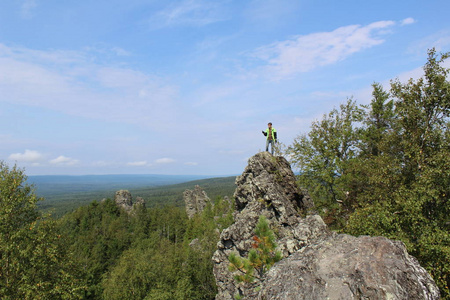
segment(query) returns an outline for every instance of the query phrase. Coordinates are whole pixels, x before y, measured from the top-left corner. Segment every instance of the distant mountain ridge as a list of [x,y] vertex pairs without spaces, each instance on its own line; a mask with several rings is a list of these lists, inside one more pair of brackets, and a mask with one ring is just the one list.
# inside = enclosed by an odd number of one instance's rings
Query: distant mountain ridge
[[28,183],[35,185],[37,195],[41,197],[50,197],[55,195],[73,193],[95,191],[101,191],[126,188],[125,189],[145,187],[152,187],[175,184],[190,181],[215,177],[213,176],[189,175],[176,175],[140,174],[123,174],[121,175],[46,175],[28,176]]

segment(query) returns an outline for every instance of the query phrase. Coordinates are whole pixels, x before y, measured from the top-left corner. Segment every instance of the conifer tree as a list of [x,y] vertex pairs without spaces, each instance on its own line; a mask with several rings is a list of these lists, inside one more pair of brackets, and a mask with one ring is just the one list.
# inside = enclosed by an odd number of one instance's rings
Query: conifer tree
[[239,282],[252,282],[256,279],[260,279],[274,264],[282,259],[282,255],[281,252],[276,250],[277,245],[275,241],[275,236],[273,232],[270,228],[267,219],[261,215],[255,229],[255,233],[253,247],[249,252],[247,258],[242,258],[234,253],[230,254],[229,258],[230,264],[228,269],[232,272],[236,272],[235,279]]

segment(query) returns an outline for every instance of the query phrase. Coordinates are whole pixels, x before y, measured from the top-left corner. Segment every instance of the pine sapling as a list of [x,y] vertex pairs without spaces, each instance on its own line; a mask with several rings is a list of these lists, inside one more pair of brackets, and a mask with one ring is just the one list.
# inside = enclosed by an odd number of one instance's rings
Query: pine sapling
[[230,264],[229,267],[229,271],[237,273],[234,277],[237,282],[242,282],[249,283],[262,277],[274,264],[282,259],[282,255],[281,252],[276,250],[277,245],[275,241],[275,236],[273,232],[270,228],[267,220],[264,216],[260,216],[259,220],[255,229],[255,235],[253,238],[254,243],[252,244],[252,248],[249,252],[247,258],[242,258],[235,253],[231,253],[229,257]]

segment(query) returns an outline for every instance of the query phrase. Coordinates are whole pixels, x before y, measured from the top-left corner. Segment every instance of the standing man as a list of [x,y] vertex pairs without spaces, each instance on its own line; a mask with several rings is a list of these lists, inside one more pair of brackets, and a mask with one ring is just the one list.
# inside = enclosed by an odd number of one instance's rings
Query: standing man
[[271,144],[271,153],[273,156],[274,150],[274,144],[276,143],[277,139],[277,134],[276,130],[272,127],[272,123],[270,121],[268,124],[268,129],[267,129],[264,131],[261,132],[267,137],[266,142],[266,150],[267,152],[269,148],[269,144]]

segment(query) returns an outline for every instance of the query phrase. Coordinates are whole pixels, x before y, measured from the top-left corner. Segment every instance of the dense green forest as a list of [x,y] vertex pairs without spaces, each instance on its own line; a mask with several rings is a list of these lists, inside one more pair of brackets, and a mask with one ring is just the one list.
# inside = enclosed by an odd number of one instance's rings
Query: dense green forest
[[42,214],[37,207],[38,199],[27,182],[24,171],[16,167],[10,168],[1,161],[0,168],[0,183],[2,204],[0,208],[0,296],[5,299],[214,299],[216,288],[212,272],[212,257],[221,229],[228,227],[232,222],[233,204],[218,196],[199,214],[188,220],[184,207],[170,205],[148,208],[141,206],[131,214],[119,209],[113,200],[93,201],[88,205],[82,206],[56,220]]
[[[235,188],[235,176],[221,177],[195,180],[176,184],[162,185],[173,181],[173,179],[164,182],[159,181],[157,186],[145,186],[143,182],[137,186],[132,184],[125,183],[117,184],[104,184],[104,189],[96,189],[90,186],[87,191],[71,190],[67,191],[64,186],[58,191],[55,190],[51,192],[45,191],[45,201],[39,202],[38,205],[39,209],[51,212],[54,217],[59,217],[74,210],[80,206],[87,205],[94,200],[98,201],[109,198],[113,199],[115,192],[119,189],[128,189],[134,197],[138,196],[145,199],[147,207],[153,207],[171,205],[180,207],[184,205],[182,194],[187,189],[192,189],[197,185],[201,186],[211,199],[227,196],[232,198]],[[81,183],[80,188],[86,185]]]
[[[138,190],[130,189],[134,196],[142,196],[148,205],[129,214],[119,209],[112,199],[113,193],[106,197],[91,197],[79,202],[67,213],[56,219],[46,215],[44,210],[38,208],[39,199],[27,181],[23,170],[0,163],[0,294],[3,299],[213,299],[216,293],[211,260],[221,230],[232,224],[232,204],[220,196],[230,195],[234,189],[234,178],[223,178],[206,185],[201,182]],[[379,235],[404,242],[410,254],[414,255],[432,276],[440,288],[442,299],[450,299],[450,207],[449,203],[450,187],[450,83],[448,79],[449,69],[443,67],[447,54],[438,55],[434,50],[430,50],[423,77],[403,83],[394,79],[388,92],[379,84],[373,83],[373,99],[369,105],[361,106],[351,99],[312,124],[309,133],[298,137],[287,150],[286,157],[290,157],[292,165],[300,170],[299,185],[308,190],[316,205],[315,209],[332,229],[355,235]],[[196,184],[201,185],[213,201],[202,213],[188,220],[181,199],[182,192]]]
[[[119,209],[113,201],[93,202],[89,205],[81,207],[72,213],[66,215],[58,221],[58,233],[65,237],[74,262],[84,268],[80,275],[87,288],[82,298],[91,299],[211,299],[217,294],[212,271],[212,255],[219,237],[219,230],[229,226],[232,221],[232,205],[221,198],[216,198],[214,205],[210,205],[200,214],[188,220],[184,208],[169,206],[147,209],[143,208],[131,215]],[[196,243],[190,244],[196,238]]]

